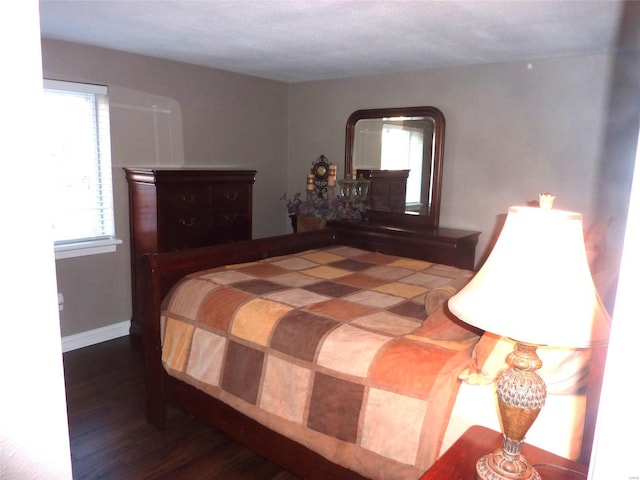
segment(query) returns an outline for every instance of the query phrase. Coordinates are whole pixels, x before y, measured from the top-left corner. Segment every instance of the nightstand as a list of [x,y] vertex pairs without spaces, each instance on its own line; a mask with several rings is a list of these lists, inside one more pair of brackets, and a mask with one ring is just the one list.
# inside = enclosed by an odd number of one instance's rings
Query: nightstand
[[[496,449],[502,446],[502,434],[488,428],[479,426],[473,426],[466,431],[434,464],[419,480],[471,480],[475,478],[475,465],[478,459]],[[522,453],[535,468],[544,480],[583,480],[587,478],[588,467],[566,459],[530,445],[525,444]]]

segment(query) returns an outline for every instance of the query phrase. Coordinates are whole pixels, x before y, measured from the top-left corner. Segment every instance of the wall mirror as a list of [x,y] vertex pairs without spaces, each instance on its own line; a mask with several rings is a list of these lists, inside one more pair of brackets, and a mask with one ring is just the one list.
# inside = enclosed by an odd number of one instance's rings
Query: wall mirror
[[445,117],[439,109],[429,106],[358,110],[349,117],[346,127],[345,174],[363,176],[372,180],[368,217],[373,220],[433,227],[438,226],[439,220],[443,153],[444,149]]

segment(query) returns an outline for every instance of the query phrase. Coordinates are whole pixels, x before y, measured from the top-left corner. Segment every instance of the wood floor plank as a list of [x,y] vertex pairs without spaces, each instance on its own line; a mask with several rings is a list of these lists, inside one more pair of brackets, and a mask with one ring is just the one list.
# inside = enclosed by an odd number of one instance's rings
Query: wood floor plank
[[96,345],[65,353],[64,362],[73,476],[77,480],[102,479],[108,480],[207,479],[242,480],[299,480],[295,476],[250,451],[243,448],[189,416],[173,408],[168,409],[166,430],[158,430],[146,421],[143,376],[143,359],[140,342],[136,338],[123,337]]

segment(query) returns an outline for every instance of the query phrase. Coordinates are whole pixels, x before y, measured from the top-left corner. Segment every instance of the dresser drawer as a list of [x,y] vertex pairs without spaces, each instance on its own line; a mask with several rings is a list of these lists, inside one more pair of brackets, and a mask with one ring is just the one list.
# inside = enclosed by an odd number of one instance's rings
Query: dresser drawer
[[168,233],[159,239],[159,244],[162,251],[175,251],[182,250],[210,245],[213,243],[210,240],[210,230],[208,231],[193,231],[189,233],[173,234],[174,235]]
[[220,226],[222,227],[237,224],[249,224],[249,219],[246,211],[239,209],[227,209],[217,208],[212,211],[211,218],[211,224],[214,226]]
[[177,250],[240,240],[250,238],[251,232],[251,222],[245,211],[217,209],[211,212],[187,212],[183,215],[175,215],[175,211],[170,215],[165,215],[162,237],[164,248],[171,250]]
[[207,210],[211,204],[211,190],[210,186],[194,185],[170,185],[163,188],[159,195],[159,206],[161,212],[177,212],[199,210]]
[[217,224],[213,224],[206,228],[202,229],[193,229],[187,232],[177,231],[172,232],[168,231],[161,238],[160,244],[163,251],[173,251],[237,241],[247,239],[251,234],[251,225],[244,219],[239,218],[226,223],[221,222]]
[[190,237],[194,235],[201,235],[209,229],[211,224],[211,218],[210,211],[203,209],[194,209],[188,210],[186,209],[181,211],[177,210],[161,212],[159,216],[159,233],[164,236],[186,235]]
[[179,250],[203,246],[211,244],[210,238],[211,224],[210,212],[206,210],[185,210],[179,211],[165,212],[162,219],[162,226],[159,230],[161,250],[167,251]]
[[238,210],[247,210],[251,191],[246,185],[227,184],[229,185],[219,185],[211,191],[211,203],[214,208],[232,208]]

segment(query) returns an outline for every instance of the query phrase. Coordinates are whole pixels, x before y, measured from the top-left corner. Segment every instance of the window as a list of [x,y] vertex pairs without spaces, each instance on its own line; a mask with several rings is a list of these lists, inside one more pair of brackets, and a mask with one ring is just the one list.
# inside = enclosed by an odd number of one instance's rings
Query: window
[[44,80],[44,106],[45,154],[49,156],[53,168],[51,169],[53,228],[56,258],[62,258],[114,251],[115,245],[121,242],[115,238],[110,152],[109,110],[107,88],[103,86],[50,80]]
[[423,133],[422,129],[407,127],[407,126],[385,123],[382,130],[381,161],[381,169],[410,169],[407,181],[406,202],[409,205],[418,205],[421,201],[422,169],[423,157]]

